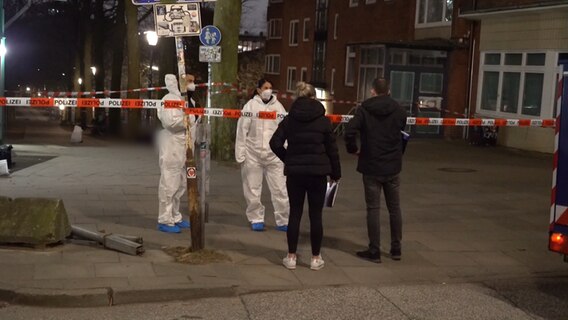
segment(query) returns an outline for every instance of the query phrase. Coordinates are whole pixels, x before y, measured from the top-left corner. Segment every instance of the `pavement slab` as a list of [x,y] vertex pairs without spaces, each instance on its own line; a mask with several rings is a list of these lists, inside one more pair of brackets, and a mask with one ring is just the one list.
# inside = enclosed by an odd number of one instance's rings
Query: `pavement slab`
[[[156,152],[150,147],[87,143],[81,146],[63,146],[14,144],[15,152],[53,156],[50,160],[23,168],[6,177],[0,177],[0,195],[14,197],[59,197],[63,199],[71,223],[93,230],[141,236],[146,250],[143,256],[131,256],[94,246],[71,243],[41,250],[17,247],[0,247],[0,299],[13,300],[17,289],[46,290],[46,295],[64,295],[66,290],[85,290],[67,301],[71,305],[84,305],[81,299],[88,290],[109,289],[114,303],[133,303],[138,295],[144,301],[177,297],[196,297],[201,290],[209,294],[230,295],[239,292],[311,289],[315,287],[378,286],[451,283],[561,275],[567,269],[561,257],[546,250],[547,240],[551,177],[551,155],[519,152],[503,148],[477,148],[459,142],[415,139],[405,156],[401,190],[404,227],[402,261],[392,261],[388,256],[390,240],[387,211],[382,200],[381,212],[383,264],[376,264],[356,258],[355,251],[364,249],[368,242],[365,221],[366,213],[361,175],[355,171],[356,159],[346,154],[340,140],[340,154],[343,171],[342,185],[335,207],[324,209],[324,236],[322,252],[327,267],[315,273],[308,268],[311,253],[309,239],[309,220],[306,215],[302,220],[298,253],[301,259],[297,270],[289,271],[281,265],[287,250],[286,233],[274,231],[274,218],[268,188],[264,185],[262,200],[266,207],[265,232],[252,232],[246,218],[239,166],[212,161],[209,222],[206,226],[206,247],[227,254],[231,261],[196,266],[175,263],[162,249],[166,247],[191,245],[190,230],[185,230],[180,234],[167,234],[156,231],[158,169]],[[394,308],[391,317],[412,318],[415,310]],[[440,168],[474,168],[475,173],[446,172]],[[269,315],[260,309],[258,315],[250,309],[251,318]],[[475,291],[477,301],[482,302],[485,293]],[[183,196],[182,211],[187,212],[187,199]],[[349,311],[363,319],[369,314]],[[451,291],[441,290],[440,295],[451,295]],[[279,310],[269,310],[273,316]],[[439,311],[432,310],[431,318]]]

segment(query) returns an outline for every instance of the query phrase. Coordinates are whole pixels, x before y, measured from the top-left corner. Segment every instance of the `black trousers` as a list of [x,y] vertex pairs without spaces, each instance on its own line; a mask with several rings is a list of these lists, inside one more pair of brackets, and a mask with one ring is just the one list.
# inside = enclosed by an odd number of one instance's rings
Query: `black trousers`
[[312,253],[313,256],[319,256],[323,237],[322,213],[325,196],[327,180],[327,176],[309,176],[299,175],[297,176],[288,176],[286,184],[289,198],[290,212],[287,235],[288,249],[288,253],[296,253],[300,229],[300,224],[303,212],[304,202],[307,193],[308,203],[308,209],[310,221],[310,234]]

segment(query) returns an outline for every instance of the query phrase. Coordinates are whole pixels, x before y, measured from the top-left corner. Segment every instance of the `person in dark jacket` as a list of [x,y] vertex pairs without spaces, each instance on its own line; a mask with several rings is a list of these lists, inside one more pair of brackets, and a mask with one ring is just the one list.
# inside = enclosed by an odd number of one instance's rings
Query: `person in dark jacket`
[[[403,149],[401,133],[406,124],[406,111],[394,100],[389,96],[390,92],[389,84],[384,78],[373,80],[371,92],[372,97],[364,101],[348,124],[345,131],[346,152],[359,155],[357,168],[358,172],[362,173],[367,211],[367,225],[369,241],[369,245],[367,250],[356,252],[359,257],[379,263],[381,262],[380,245],[380,219],[379,221],[381,189],[383,189],[390,220],[391,244],[390,254],[393,260],[401,260],[402,222],[399,191]],[[357,144],[357,134],[360,134],[360,150]]]
[[330,120],[325,115],[325,110],[322,104],[315,99],[315,90],[313,86],[300,81],[297,85],[297,98],[292,105],[289,114],[282,120],[270,141],[270,146],[273,151],[284,163],[284,173],[287,177],[286,183],[290,206],[290,214],[287,233],[288,254],[283,260],[284,266],[289,269],[296,269],[296,255],[300,225],[306,193],[308,198],[312,255],[310,266],[311,270],[318,270],[324,267],[324,261],[320,254],[321,245],[323,237],[322,212],[324,203],[328,176],[333,181],[338,181],[341,176],[341,171],[338,151]]

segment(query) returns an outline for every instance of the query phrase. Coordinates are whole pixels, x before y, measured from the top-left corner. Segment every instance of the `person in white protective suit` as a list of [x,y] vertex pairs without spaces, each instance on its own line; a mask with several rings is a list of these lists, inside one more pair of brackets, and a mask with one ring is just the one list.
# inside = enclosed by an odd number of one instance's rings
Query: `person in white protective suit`
[[[181,228],[189,228],[190,224],[187,220],[183,220],[180,210],[180,200],[186,190],[186,174],[185,170],[186,152],[186,121],[189,121],[190,131],[190,143],[193,144],[195,133],[195,118],[193,115],[187,116],[182,108],[164,108],[163,106],[157,109],[157,115],[164,129],[160,132],[158,137],[159,151],[159,163],[161,174],[158,193],[159,203],[158,230],[171,233],[177,233],[181,232]],[[165,77],[165,82],[168,93],[161,100],[169,100],[184,101],[178,87],[178,82],[175,75],[168,73]],[[195,90],[194,76],[190,75],[186,75],[187,88],[188,92]],[[190,99],[191,103],[195,105],[194,99]]]
[[[254,119],[246,117],[239,117],[235,145],[235,157],[237,162],[241,164],[241,171],[244,195],[247,204],[246,215],[253,231],[263,231],[265,207],[261,202],[261,196],[263,179],[265,176],[270,190],[277,230],[287,231],[289,212],[289,205],[286,187],[286,179],[284,175],[284,166],[280,159],[273,153],[269,145],[270,139],[277,128],[280,120],[274,120]],[[265,79],[260,79],[255,94],[242,109],[243,112],[249,112],[255,114],[261,111],[268,111],[285,112],[284,108],[272,92],[272,83]]]

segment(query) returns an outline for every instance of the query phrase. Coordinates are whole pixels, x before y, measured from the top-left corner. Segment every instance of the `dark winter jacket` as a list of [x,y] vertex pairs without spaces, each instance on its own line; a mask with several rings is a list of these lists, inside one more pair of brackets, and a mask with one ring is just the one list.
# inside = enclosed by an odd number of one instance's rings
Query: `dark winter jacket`
[[[270,146],[272,150],[285,164],[284,174],[288,176],[293,175],[316,175],[329,176],[334,180],[338,180],[341,176],[340,162],[335,138],[330,120],[325,115],[325,109],[319,101],[310,98],[300,97],[293,103],[289,113],[281,122],[270,140]],[[283,147],[287,140],[287,148]]]
[[[347,152],[351,153],[355,153],[359,152],[359,157],[357,169],[361,173],[366,175],[383,176],[388,176],[400,173],[402,168],[402,149],[401,130],[404,130],[406,123],[406,111],[394,100],[388,96],[377,96],[364,101],[357,110],[353,118],[347,125],[345,132],[345,139]],[[361,134],[360,135],[361,144],[360,151],[357,145],[357,133]]]

